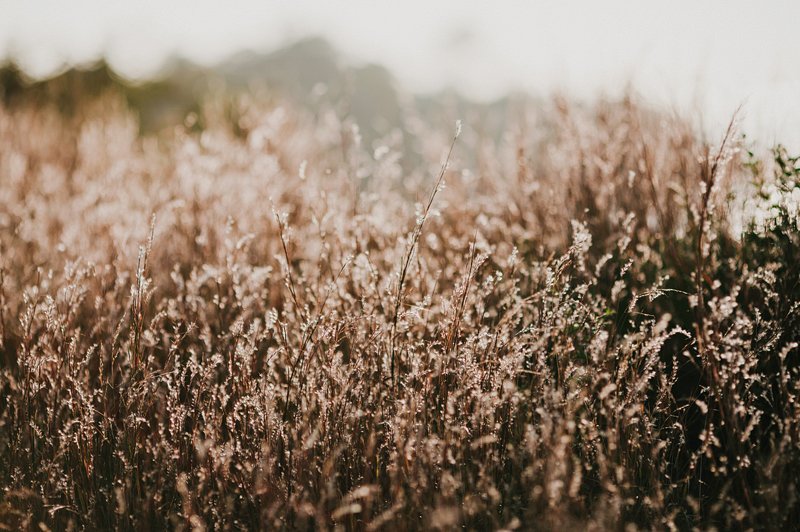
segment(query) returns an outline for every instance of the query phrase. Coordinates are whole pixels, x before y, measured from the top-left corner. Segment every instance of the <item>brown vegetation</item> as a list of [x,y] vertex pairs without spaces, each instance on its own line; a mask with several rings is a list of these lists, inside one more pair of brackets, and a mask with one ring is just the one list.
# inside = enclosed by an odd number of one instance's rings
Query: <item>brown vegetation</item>
[[[0,108],[0,522],[8,528],[227,529],[485,529],[624,528],[784,528],[800,518],[799,308],[797,203],[799,163],[778,148],[771,157],[755,157],[731,132],[721,144],[705,145],[684,121],[644,111],[629,100],[579,108],[557,100],[546,110],[520,112],[501,142],[482,137],[469,120],[437,182],[452,136],[417,126],[413,140],[392,134],[368,149],[360,144],[356,127],[326,108],[314,114],[241,99],[232,106],[211,103],[204,111],[202,131],[182,127],[159,137],[139,138],[136,120],[114,98],[105,98],[67,118],[45,105]],[[419,148],[417,170],[406,170],[411,143]]]

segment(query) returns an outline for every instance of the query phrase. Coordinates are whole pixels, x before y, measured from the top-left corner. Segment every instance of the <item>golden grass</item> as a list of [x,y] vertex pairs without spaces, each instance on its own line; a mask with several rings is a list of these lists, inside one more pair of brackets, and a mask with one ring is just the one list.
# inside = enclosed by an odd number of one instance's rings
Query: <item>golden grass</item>
[[315,113],[242,101],[231,111],[218,104],[207,106],[203,132],[176,131],[139,139],[135,119],[111,96],[66,119],[49,106],[0,108],[0,520],[7,528],[224,529],[447,529],[784,528],[798,521],[800,469],[798,310],[797,162],[778,149],[771,157],[745,154],[747,146],[732,136],[719,146],[701,143],[687,122],[642,109],[631,99],[578,108],[563,101],[511,118],[517,126],[496,143],[467,122],[437,182],[453,131],[386,137],[379,146],[360,146],[352,125],[327,108]]

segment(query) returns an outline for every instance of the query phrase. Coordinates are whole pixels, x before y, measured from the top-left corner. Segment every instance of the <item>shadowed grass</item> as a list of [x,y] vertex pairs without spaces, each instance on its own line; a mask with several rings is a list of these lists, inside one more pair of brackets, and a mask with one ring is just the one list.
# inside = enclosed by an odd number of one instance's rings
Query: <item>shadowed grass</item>
[[233,111],[213,102],[205,108],[202,131],[177,130],[140,139],[135,121],[115,98],[106,96],[67,119],[47,106],[0,108],[0,523],[9,528],[222,529],[439,529],[670,528],[781,529],[797,521],[800,471],[798,226],[798,161],[779,148],[770,154],[751,154],[731,129],[719,145],[705,145],[685,122],[640,108],[633,99],[576,107],[562,100],[516,117],[519,127],[496,142],[469,127],[448,145],[448,133],[422,133],[414,140],[430,163],[408,172],[401,164],[406,147],[397,134],[364,148],[349,122],[324,109],[316,114],[242,99]]

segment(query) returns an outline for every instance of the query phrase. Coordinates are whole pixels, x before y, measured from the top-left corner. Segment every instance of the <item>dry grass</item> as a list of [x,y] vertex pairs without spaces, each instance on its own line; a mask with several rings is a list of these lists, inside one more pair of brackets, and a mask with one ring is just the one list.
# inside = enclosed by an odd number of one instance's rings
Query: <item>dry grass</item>
[[[242,101],[232,109],[209,104],[202,133],[180,129],[159,138],[138,138],[136,120],[113,98],[104,98],[70,119],[43,105],[0,110],[0,520],[7,528],[226,529],[467,529],[786,528],[800,519],[800,446],[798,162],[781,150],[759,158],[732,135],[720,146],[701,143],[686,122],[642,110],[631,99],[581,108],[557,100],[547,109],[514,116],[518,127],[495,143],[466,124],[439,182],[435,182],[452,134],[420,130],[406,145],[391,135],[375,150],[360,146],[354,127],[326,108],[316,114]],[[414,145],[424,163],[410,171],[401,164]]]

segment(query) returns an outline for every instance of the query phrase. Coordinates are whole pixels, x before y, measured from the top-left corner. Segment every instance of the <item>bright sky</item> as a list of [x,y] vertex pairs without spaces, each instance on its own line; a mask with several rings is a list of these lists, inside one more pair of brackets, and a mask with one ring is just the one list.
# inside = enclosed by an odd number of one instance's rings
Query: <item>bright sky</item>
[[113,0],[0,1],[0,57],[13,55],[34,75],[45,76],[66,63],[86,62],[106,54],[116,69],[129,77],[145,76],[158,68],[164,59],[175,51],[200,63],[214,63],[241,49],[269,50],[304,36],[323,35],[354,62],[379,62],[389,67],[406,88],[423,93],[452,85],[473,98],[489,99],[516,88],[540,94],[559,89],[580,97],[618,93],[630,83],[650,101],[700,114],[711,132],[718,131],[740,104],[744,104],[745,128],[768,144],[778,139],[800,148],[800,2],[796,0],[592,1],[535,1],[407,0],[400,2],[355,0],[345,1],[187,0],[122,2]]

